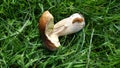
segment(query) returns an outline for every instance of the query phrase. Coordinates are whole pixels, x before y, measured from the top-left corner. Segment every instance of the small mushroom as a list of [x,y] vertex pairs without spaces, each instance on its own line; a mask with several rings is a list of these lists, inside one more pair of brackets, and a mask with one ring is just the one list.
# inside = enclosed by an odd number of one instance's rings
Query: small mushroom
[[64,19],[60,21],[54,25],[54,18],[50,12],[49,11],[45,11],[40,18],[39,23],[39,28],[42,35],[42,36],[44,43],[49,50],[53,50],[52,51],[57,49],[60,45],[60,43],[58,37],[61,36],[62,36],[74,33],[79,31],[85,26],[85,22],[84,17],[80,14],[76,13],[67,18]]

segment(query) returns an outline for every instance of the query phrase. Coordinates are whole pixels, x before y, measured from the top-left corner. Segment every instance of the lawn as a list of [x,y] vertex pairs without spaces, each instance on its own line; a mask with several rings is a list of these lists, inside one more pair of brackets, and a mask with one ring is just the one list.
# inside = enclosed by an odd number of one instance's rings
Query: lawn
[[[119,68],[120,66],[120,1],[118,0],[0,0],[0,68]],[[85,26],[82,30],[74,34],[69,35],[61,37],[60,36],[61,47],[59,48],[55,51],[49,51],[43,44],[43,42],[40,34],[38,28],[38,23],[39,19],[42,14],[45,10],[49,10],[54,17],[55,23],[75,13],[81,13],[85,18],[86,25]]]

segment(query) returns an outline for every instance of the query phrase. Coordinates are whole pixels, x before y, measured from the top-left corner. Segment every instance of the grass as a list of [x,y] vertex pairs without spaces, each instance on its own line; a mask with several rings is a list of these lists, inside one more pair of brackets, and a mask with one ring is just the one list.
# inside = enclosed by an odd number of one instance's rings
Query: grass
[[[1,0],[0,3],[0,68],[119,68],[120,66],[120,5],[119,0]],[[77,12],[83,14],[85,18],[86,22],[86,25],[83,30],[74,34],[66,36],[60,37],[60,40],[62,47],[58,48],[58,50],[54,51],[53,52],[46,49],[42,43],[42,41],[40,37],[41,35],[38,30],[38,22],[39,18],[41,15],[45,10],[49,10],[53,15],[55,18],[55,22],[56,22],[71,15],[72,14]]]

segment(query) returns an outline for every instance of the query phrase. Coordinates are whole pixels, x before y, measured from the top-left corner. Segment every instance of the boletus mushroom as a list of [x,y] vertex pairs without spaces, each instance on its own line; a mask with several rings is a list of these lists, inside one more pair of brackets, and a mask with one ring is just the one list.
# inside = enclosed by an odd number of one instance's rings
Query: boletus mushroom
[[45,45],[49,50],[53,51],[57,49],[60,45],[60,43],[58,37],[61,36],[62,36],[74,33],[79,31],[85,26],[85,22],[84,18],[81,14],[77,13],[74,14],[67,18],[63,19],[62,20],[58,22],[54,25],[54,18],[50,12],[49,11],[45,11],[42,15],[39,20],[39,29],[43,39]]

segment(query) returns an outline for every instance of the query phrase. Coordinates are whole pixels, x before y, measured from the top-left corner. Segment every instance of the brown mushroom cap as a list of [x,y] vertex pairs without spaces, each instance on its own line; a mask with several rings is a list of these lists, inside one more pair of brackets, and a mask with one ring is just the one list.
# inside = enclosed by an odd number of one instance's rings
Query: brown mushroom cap
[[[49,33],[51,33],[53,28],[52,27],[54,27],[54,22],[52,23],[53,20],[54,18],[53,17],[49,12],[49,11],[46,11],[42,14],[42,16],[40,17],[40,19],[39,19],[39,29],[42,35],[42,36],[44,43],[46,45],[47,48],[51,50],[55,50],[57,47],[54,45],[54,43],[50,40],[47,35],[49,35]],[[52,25],[51,24],[52,24]]]

